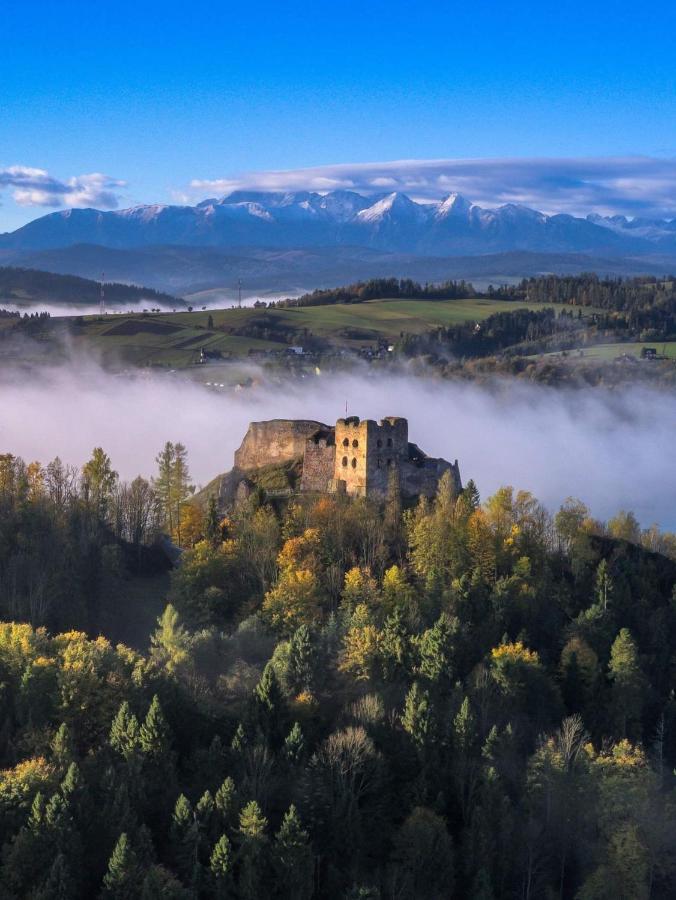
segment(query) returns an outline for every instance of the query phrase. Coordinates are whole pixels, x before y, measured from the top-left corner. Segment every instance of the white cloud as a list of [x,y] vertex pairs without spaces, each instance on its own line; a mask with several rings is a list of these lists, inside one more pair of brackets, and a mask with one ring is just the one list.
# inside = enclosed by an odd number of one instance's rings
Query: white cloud
[[72,177],[62,181],[49,174],[47,170],[24,166],[15,165],[0,169],[0,191],[4,189],[13,189],[13,199],[20,206],[63,207],[96,207],[106,209],[118,208],[119,203],[118,189],[125,186],[125,182],[101,173],[93,173]]
[[528,205],[548,213],[561,212],[580,215],[591,213],[676,218],[676,158],[632,157],[450,159],[418,160],[330,165],[304,169],[254,172],[227,178],[191,181],[190,192],[193,198],[225,194],[240,189],[271,191],[315,190],[321,192],[337,189],[353,190],[369,194],[385,189],[403,191],[418,200],[437,200],[450,192],[457,191],[479,205],[494,206],[510,202]]

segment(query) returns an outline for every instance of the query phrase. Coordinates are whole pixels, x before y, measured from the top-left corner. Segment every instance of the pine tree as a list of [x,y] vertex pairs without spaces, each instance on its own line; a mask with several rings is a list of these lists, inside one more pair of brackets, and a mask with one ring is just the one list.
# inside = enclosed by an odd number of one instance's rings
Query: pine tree
[[62,795],[68,804],[71,816],[77,817],[81,809],[86,790],[84,782],[79,766],[75,762],[71,762],[59,788]]
[[240,851],[239,892],[243,900],[257,900],[261,895],[261,886],[263,879],[263,856],[267,841],[267,820],[263,815],[257,802],[252,800],[241,810],[239,832],[241,844]]
[[295,806],[291,805],[284,818],[275,839],[273,859],[277,875],[277,883],[281,889],[281,896],[294,900],[304,900],[311,897],[313,890],[313,856],[307,832],[303,828]]
[[477,728],[476,718],[471,708],[469,699],[466,695],[453,721],[452,737],[454,750],[452,765],[453,774],[464,822],[468,821],[479,776],[479,768],[476,756]]
[[478,509],[481,503],[478,489],[473,479],[469,479],[465,487],[463,492],[468,499],[471,507],[474,510]]
[[299,723],[295,722],[291,730],[285,739],[283,750],[284,755],[289,762],[293,765],[299,765],[303,759],[305,748],[305,742],[301,727]]
[[181,793],[176,802],[172,819],[170,833],[172,852],[172,857],[175,861],[177,870],[186,883],[190,883],[194,876],[195,868],[198,863],[199,834],[198,827],[190,802],[185,795]]
[[317,662],[317,651],[309,627],[303,623],[294,633],[289,644],[287,668],[287,677],[290,689],[294,695],[304,692],[314,693]]
[[170,729],[163,714],[158,697],[155,695],[150,705],[148,712],[139,732],[139,741],[141,752],[141,769],[143,792],[143,806],[146,822],[153,829],[161,827],[161,822],[166,821],[171,809],[171,797],[174,793],[176,780],[175,759],[171,748],[172,738]]
[[409,669],[410,641],[409,635],[404,622],[402,613],[398,608],[386,618],[380,635],[379,654],[383,680],[389,684],[398,680],[404,680]]
[[98,447],[93,450],[92,457],[82,468],[82,486],[85,503],[102,522],[106,520],[113,492],[118,479],[118,473],[112,470],[111,460],[102,448]]
[[108,868],[103,880],[102,899],[107,900],[134,900],[138,895],[138,889],[139,871],[136,856],[130,844],[127,834],[123,832],[120,836],[108,862]]
[[236,789],[232,777],[228,776],[224,781],[217,791],[214,798],[214,804],[220,827],[223,832],[233,829],[235,824],[238,802]]
[[234,753],[241,754],[248,743],[248,738],[243,723],[240,721],[237,726],[231,742],[231,748]]
[[109,736],[109,742],[112,749],[119,754],[127,761],[140,748],[140,731],[137,718],[130,710],[129,702],[125,700],[121,704],[119,709],[111,725]]
[[66,723],[61,723],[51,743],[52,757],[54,764],[65,770],[74,758],[74,749],[70,731]]
[[204,530],[205,538],[213,548],[216,548],[221,541],[222,535],[218,512],[216,496],[212,494],[209,498],[205,518]]
[[596,603],[605,613],[610,602],[614,588],[612,579],[608,570],[608,566],[605,559],[600,562],[597,569],[595,582],[596,596]]
[[428,692],[421,688],[418,682],[414,682],[406,697],[404,711],[402,718],[402,725],[404,729],[410,736],[419,753],[423,754],[433,738],[433,719]]
[[158,696],[155,694],[152,700],[144,722],[140,729],[139,741],[142,752],[148,757],[158,760],[165,758],[170,754],[171,736],[169,727],[163,714]]
[[637,647],[628,628],[622,628],[612,646],[609,667],[609,676],[613,685],[613,703],[619,737],[629,736],[635,739],[640,738],[640,722],[643,706],[645,690],[645,679],[639,664]]
[[216,900],[224,900],[231,895],[232,873],[232,853],[230,841],[224,833],[215,844],[210,859],[210,873],[214,893]]
[[177,542],[181,547],[182,543],[181,527],[183,506],[194,490],[190,482],[190,477],[187,462],[187,449],[180,443],[175,443],[174,448],[174,458],[172,470],[172,495],[171,499],[174,510],[174,514],[176,525],[176,536]]
[[432,683],[449,683],[453,673],[453,643],[458,624],[443,612],[438,620],[418,638],[417,645],[419,659],[418,672]]
[[146,871],[139,900],[194,900],[195,892],[185,888],[173,874],[162,865],[152,865]]
[[286,719],[286,703],[276,675],[272,665],[268,664],[264,670],[260,680],[254,691],[253,700],[253,716],[257,726],[270,743],[274,745],[280,740],[283,733],[283,725]]
[[77,886],[72,876],[65,857],[63,853],[58,853],[55,857],[46,880],[40,889],[32,896],[34,900],[70,900],[78,895]]

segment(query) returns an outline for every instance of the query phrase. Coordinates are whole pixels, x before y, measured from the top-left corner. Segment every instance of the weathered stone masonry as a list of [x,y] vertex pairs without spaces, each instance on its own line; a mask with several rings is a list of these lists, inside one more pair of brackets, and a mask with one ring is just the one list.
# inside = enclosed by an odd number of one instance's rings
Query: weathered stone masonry
[[235,454],[235,467],[243,472],[273,464],[280,464],[294,460],[302,460],[301,492],[342,492],[357,496],[385,496],[393,479],[404,496],[434,496],[440,476],[446,471],[450,471],[457,490],[462,488],[457,459],[453,464],[443,459],[429,457],[408,440],[408,421],[399,417],[388,417],[379,422],[350,417],[338,420],[334,428],[311,420],[279,420],[251,423],[242,444]]

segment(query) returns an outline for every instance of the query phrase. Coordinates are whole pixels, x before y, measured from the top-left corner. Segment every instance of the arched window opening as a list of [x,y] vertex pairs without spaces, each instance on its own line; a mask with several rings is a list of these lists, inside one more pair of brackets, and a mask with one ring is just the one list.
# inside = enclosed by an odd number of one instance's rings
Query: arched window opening
[[382,447],[382,441],[383,440],[379,439],[377,441],[377,447],[380,448]]
[[390,458],[391,459],[387,459],[387,467],[391,467],[392,465],[392,459]]
[[357,449],[359,445],[357,439],[352,440],[352,444],[353,448]]
[[343,467],[347,467],[348,463],[348,459],[345,455],[342,459],[342,465]]
[[388,438],[387,441],[387,446],[392,448],[393,444],[392,438]]
[[353,458],[351,464],[353,469],[355,469],[357,465],[357,461],[356,458]]
[[342,441],[344,447],[348,447],[349,445],[349,440],[346,436],[346,438],[344,438],[343,443]]

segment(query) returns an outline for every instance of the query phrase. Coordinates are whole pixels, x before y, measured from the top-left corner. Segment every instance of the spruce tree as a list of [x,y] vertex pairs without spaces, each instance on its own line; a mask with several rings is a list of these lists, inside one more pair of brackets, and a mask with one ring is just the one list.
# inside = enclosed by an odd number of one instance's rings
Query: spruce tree
[[175,763],[174,755],[171,749],[171,732],[163,713],[157,695],[155,695],[139,733],[139,741],[142,757],[142,771],[143,801],[145,820],[152,829],[160,828],[162,822],[166,821],[171,809],[171,798],[174,793],[176,780]]
[[135,900],[138,895],[139,870],[136,856],[130,844],[127,834],[123,832],[119,837],[108,863],[108,868],[103,880],[103,887],[102,896],[103,900]]
[[304,692],[314,693],[317,667],[317,651],[309,627],[303,623],[294,633],[289,643],[289,648],[287,666],[287,677],[290,689],[294,695]]
[[159,697],[155,694],[152,700],[144,722],[140,729],[139,738],[140,747],[145,756],[157,761],[165,760],[170,755],[171,739],[171,733],[161,708]]
[[313,890],[313,856],[307,831],[304,830],[295,806],[291,805],[284,818],[275,839],[273,859],[281,895],[289,900],[304,900],[311,897]]
[[305,750],[305,742],[301,727],[299,723],[295,722],[284,741],[283,754],[291,765],[299,765],[303,758]]
[[127,761],[140,746],[140,731],[137,718],[131,711],[128,701],[124,700],[121,705],[111,725],[109,736],[109,742],[112,749]]
[[273,667],[269,663],[265,669],[258,684],[254,690],[253,699],[253,716],[257,726],[268,741],[273,745],[277,744],[282,738],[284,722],[286,718],[286,703]]

